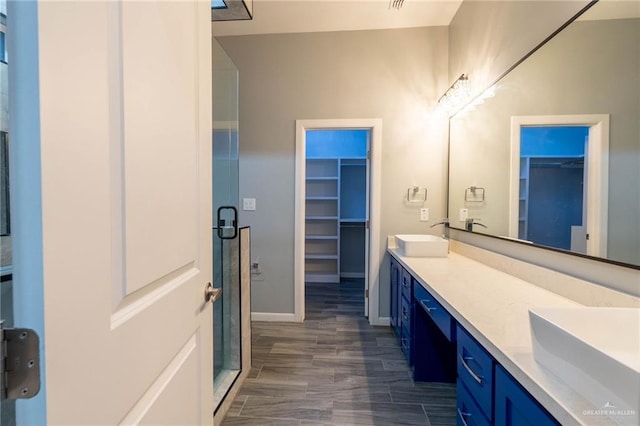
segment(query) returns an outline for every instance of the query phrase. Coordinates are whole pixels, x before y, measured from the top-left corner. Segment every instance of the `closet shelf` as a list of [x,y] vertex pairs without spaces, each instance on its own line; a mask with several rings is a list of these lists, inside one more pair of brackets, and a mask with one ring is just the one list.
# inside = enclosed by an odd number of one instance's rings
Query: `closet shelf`
[[308,220],[337,220],[339,219],[338,216],[306,216],[305,219]]
[[318,254],[305,254],[305,259],[327,260],[336,260],[338,259],[338,255]]
[[334,181],[338,180],[338,177],[336,176],[316,177],[312,176],[310,177],[306,177],[306,180],[309,181]]
[[313,196],[311,197],[306,197],[306,200],[313,200],[322,201],[333,200],[337,201],[339,197],[335,196],[323,196],[317,197]]
[[307,235],[306,234],[305,239],[310,240],[337,240],[339,236],[335,235]]

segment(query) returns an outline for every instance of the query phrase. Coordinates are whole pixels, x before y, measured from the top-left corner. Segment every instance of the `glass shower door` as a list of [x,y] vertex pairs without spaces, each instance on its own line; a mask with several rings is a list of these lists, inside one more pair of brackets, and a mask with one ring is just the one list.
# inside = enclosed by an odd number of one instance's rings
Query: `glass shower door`
[[221,402],[240,371],[240,305],[239,246],[237,234],[238,180],[238,70],[224,50],[214,38],[212,42],[213,48],[213,208],[214,215],[213,244],[214,287],[222,289],[222,295],[214,304],[214,386],[216,405]]

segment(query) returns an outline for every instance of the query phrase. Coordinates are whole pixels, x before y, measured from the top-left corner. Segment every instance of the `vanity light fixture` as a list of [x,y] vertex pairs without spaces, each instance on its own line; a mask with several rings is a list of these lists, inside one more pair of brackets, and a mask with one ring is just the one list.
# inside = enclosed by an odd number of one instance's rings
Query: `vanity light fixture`
[[462,74],[449,88],[438,101],[439,108],[440,108],[448,113],[454,113],[463,106],[470,100],[471,92],[468,77],[466,74]]

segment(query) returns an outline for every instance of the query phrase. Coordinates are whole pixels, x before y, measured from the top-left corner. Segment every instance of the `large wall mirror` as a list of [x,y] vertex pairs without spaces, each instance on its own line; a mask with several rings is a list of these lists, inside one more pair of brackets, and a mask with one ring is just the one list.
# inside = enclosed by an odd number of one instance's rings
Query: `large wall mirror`
[[606,259],[635,266],[640,265],[640,3],[635,1],[601,1],[590,7],[574,21],[510,71],[491,88],[494,95],[476,107],[461,111],[450,119],[449,219],[451,227]]

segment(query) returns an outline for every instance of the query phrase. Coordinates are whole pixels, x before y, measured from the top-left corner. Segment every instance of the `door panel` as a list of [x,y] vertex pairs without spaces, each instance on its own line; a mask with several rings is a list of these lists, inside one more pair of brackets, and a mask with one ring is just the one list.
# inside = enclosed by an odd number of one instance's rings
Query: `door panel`
[[26,209],[38,209],[42,217],[42,256],[17,261],[24,269],[41,262],[44,283],[19,283],[34,287],[41,284],[44,297],[44,360],[47,424],[197,424],[213,422],[212,309],[203,299],[205,284],[211,280],[211,72],[210,5],[206,2],[91,2],[38,2],[37,11],[39,88],[31,95],[40,106],[38,116],[31,119],[40,126],[40,170],[22,170],[27,175],[41,175],[41,205],[22,205]]
[[198,189],[197,98],[196,70],[199,59],[196,52],[198,39],[197,26],[181,28],[178,33],[172,22],[192,22],[196,14],[195,3],[162,2],[123,2],[120,11],[120,22],[123,40],[121,54],[122,85],[111,89],[121,93],[123,114],[122,131],[125,214],[126,246],[126,294],[130,294],[180,269],[182,274],[190,274],[195,266],[197,228],[193,225],[198,215],[197,193]]

